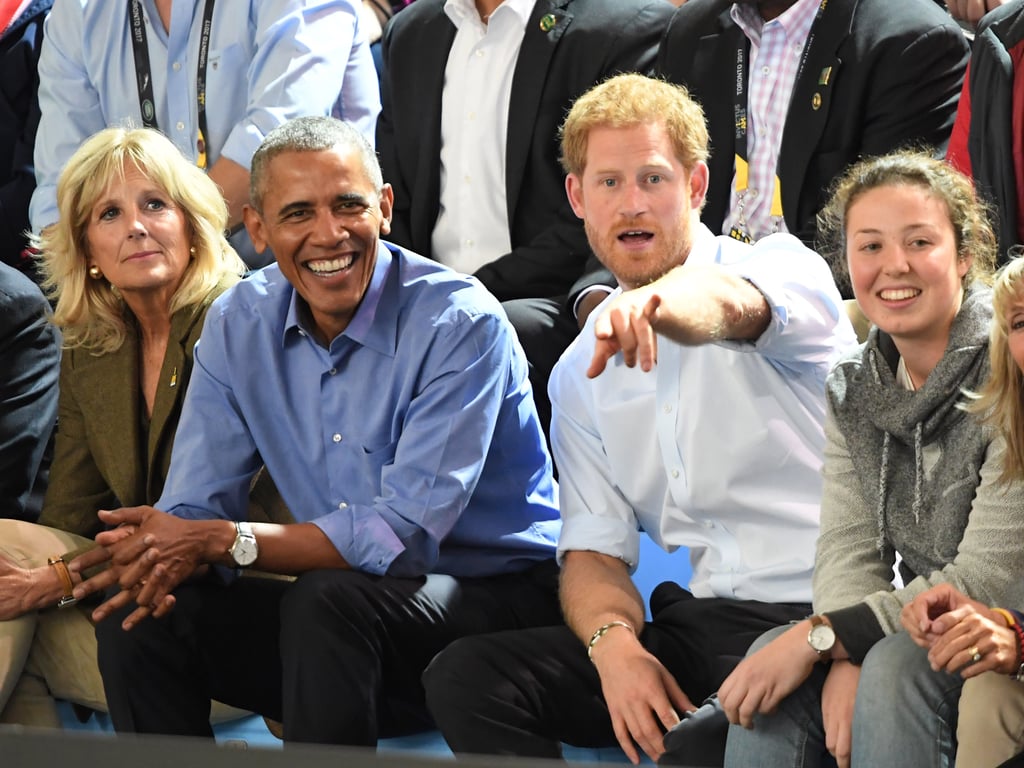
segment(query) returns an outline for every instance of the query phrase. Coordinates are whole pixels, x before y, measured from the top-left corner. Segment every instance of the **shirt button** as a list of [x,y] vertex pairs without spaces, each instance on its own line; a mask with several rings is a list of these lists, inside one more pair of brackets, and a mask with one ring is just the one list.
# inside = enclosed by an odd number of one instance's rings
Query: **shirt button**
[[467,247],[471,247],[474,245],[474,241],[472,239],[468,239],[464,241],[464,245]]
[[329,374],[333,376],[334,375],[336,375],[337,371],[337,369],[336,368],[332,368],[329,370]]
[[479,58],[480,58],[484,57],[485,53],[483,50],[476,50],[475,55]]
[[678,478],[680,474],[678,470],[672,470],[671,474],[673,478]]
[[333,443],[339,443],[342,441],[342,437],[340,434],[336,433],[332,436]]
[[346,502],[340,502],[338,505],[338,509],[342,510],[347,508],[347,506],[348,506]]
[[176,129],[179,131],[183,131],[185,127],[185,125],[182,121],[178,121],[176,125]]
[[172,69],[175,71],[180,71],[181,67],[181,63],[176,61],[172,64]]
[[770,72],[770,67],[765,65],[762,69],[762,73],[767,76]]
[[671,413],[672,409],[672,405],[671,404],[668,404],[664,405],[663,409],[666,414]]

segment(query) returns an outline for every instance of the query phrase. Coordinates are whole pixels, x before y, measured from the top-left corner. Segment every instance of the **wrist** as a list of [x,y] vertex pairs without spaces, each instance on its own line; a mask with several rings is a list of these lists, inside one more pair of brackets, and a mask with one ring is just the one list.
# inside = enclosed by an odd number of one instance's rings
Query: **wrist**
[[236,527],[232,520],[219,520],[204,521],[209,528],[202,537],[203,549],[200,562],[210,564],[225,565],[233,568],[235,564],[231,556],[230,551],[235,541],[236,535]]
[[46,609],[55,606],[65,595],[64,585],[53,566],[45,565],[25,571],[27,578],[26,588],[22,591],[22,613]]
[[595,629],[589,639],[587,646],[587,655],[589,660],[596,665],[597,661],[596,655],[599,644],[603,643],[602,650],[608,649],[614,644],[614,640],[605,640],[609,634],[625,637],[627,632],[632,638],[636,640],[636,631],[631,623],[621,620],[612,620]]
[[812,615],[807,620],[807,646],[814,655],[814,661],[827,662],[833,660],[833,653],[837,638],[834,630],[828,617],[823,615]]

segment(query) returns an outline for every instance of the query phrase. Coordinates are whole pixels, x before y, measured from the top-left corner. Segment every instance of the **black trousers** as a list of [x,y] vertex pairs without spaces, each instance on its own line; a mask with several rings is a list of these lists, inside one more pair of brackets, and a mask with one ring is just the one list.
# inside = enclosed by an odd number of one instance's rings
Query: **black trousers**
[[404,579],[338,570],[312,571],[293,581],[245,577],[228,586],[210,583],[184,585],[176,591],[176,608],[164,619],[147,619],[127,633],[120,627],[127,610],[97,625],[99,663],[113,723],[117,731],[212,736],[208,720],[211,698],[283,721],[285,741],[374,746],[378,736],[400,735],[434,727],[425,708],[420,674],[436,653],[457,638],[478,633],[550,624],[560,621],[556,563],[547,560],[522,573],[485,578],[458,578],[441,575]]
[[[617,745],[598,675],[579,639],[564,625],[466,638],[455,642],[433,660],[424,675],[429,710],[454,752],[561,758],[561,741],[579,747],[604,747]],[[698,599],[671,581],[658,585],[651,597],[652,618],[640,635],[642,645],[661,661],[696,705],[716,690],[754,642],[764,631],[810,614],[809,605],[775,604],[714,598]]]

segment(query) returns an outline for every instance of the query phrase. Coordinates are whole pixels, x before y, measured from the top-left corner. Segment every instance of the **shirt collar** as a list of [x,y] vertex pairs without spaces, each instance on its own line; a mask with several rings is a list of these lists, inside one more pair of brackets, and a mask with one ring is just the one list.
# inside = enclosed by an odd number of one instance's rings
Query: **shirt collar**
[[[391,269],[395,258],[389,247],[382,241],[378,239],[377,256],[372,275],[365,294],[349,324],[338,338],[344,337],[356,343],[388,356],[394,356],[397,343],[397,328],[399,308],[399,301],[397,276],[389,279],[398,269]],[[307,327],[305,304],[293,287],[284,327],[284,339],[293,329],[298,330],[313,339],[311,332]],[[331,341],[331,350],[339,340]]]
[[[444,11],[457,29],[464,23],[473,22],[483,26],[479,13],[473,0],[445,0]],[[514,14],[518,19],[517,25],[524,29],[535,4],[534,0],[504,0],[491,15],[491,21],[499,14]]]
[[760,46],[763,28],[770,24],[778,24],[784,29],[787,41],[793,43],[806,41],[822,0],[799,0],[778,17],[768,22],[763,20],[756,5],[745,3],[734,3],[730,10],[731,18],[741,29],[753,45]]

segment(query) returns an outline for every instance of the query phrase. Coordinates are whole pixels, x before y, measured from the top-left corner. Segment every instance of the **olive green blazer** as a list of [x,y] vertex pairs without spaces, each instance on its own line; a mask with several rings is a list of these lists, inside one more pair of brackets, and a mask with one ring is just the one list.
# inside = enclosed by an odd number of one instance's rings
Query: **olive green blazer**
[[200,334],[207,309],[220,290],[214,290],[202,303],[181,309],[172,316],[171,332],[161,371],[146,444],[142,445],[140,366],[138,336],[133,322],[121,348],[112,353],[95,355],[84,349],[64,349],[61,366],[58,423],[50,480],[39,523],[91,538],[103,528],[96,513],[101,509],[154,504],[161,494],[170,462],[174,437],[193,364],[193,348]]

